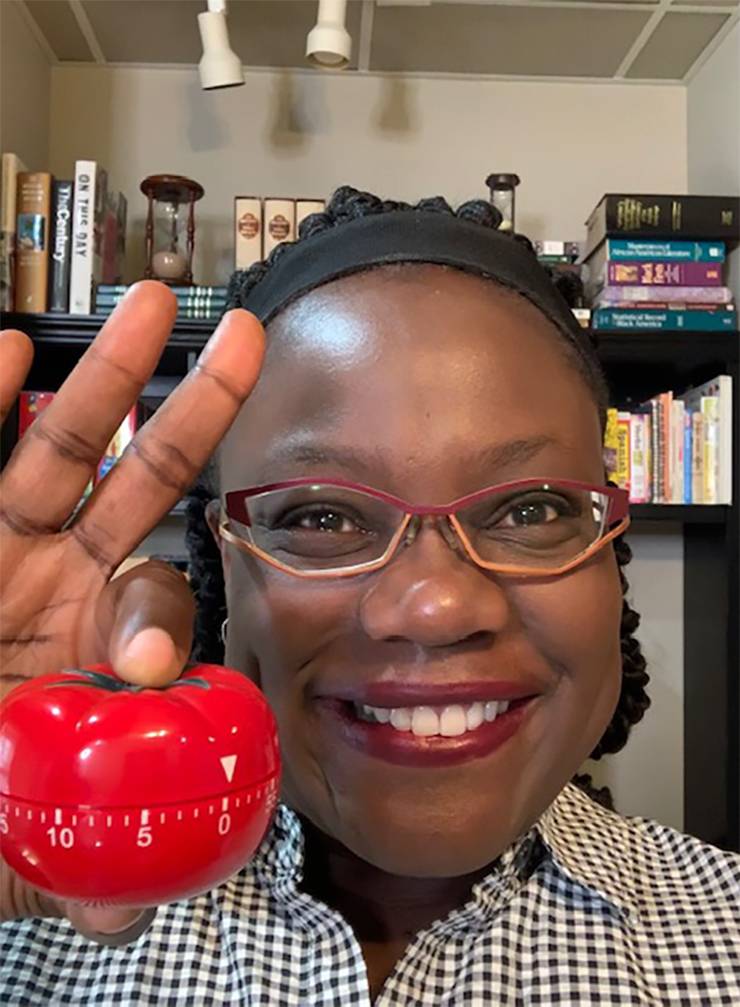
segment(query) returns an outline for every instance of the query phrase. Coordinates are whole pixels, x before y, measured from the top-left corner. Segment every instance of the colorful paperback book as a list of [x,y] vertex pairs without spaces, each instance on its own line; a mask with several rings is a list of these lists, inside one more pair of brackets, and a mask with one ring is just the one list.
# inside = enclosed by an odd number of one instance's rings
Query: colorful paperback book
[[606,424],[604,438],[603,453],[604,465],[608,481],[616,482],[617,471],[618,429],[618,410],[610,407],[607,411]]
[[697,286],[706,287],[723,285],[723,270],[721,265],[708,262],[698,262],[684,261],[672,262],[647,260],[642,262],[636,261],[606,261],[605,269],[600,276],[592,276],[593,284],[612,285],[685,286]]
[[630,418],[630,503],[650,503],[650,496],[648,458],[649,449],[648,438],[648,425],[649,417],[643,413],[631,413]]
[[[733,393],[732,377],[728,375],[720,375],[684,393],[681,397],[688,411],[702,414],[705,427],[703,443],[710,442],[709,452],[716,470],[715,474],[704,472],[703,486],[711,491],[713,478],[716,482],[715,499],[703,499],[701,502],[727,504],[732,504],[732,469],[733,435],[732,399]],[[704,460],[706,469],[707,455],[705,451]],[[710,399],[714,401],[708,404],[705,400]],[[717,423],[712,427],[714,419]]]
[[630,413],[625,411],[619,411],[617,417],[617,460],[615,481],[619,487],[628,491],[631,491],[630,468],[631,449],[630,442],[630,434],[631,420]]
[[610,285],[602,288],[597,297],[598,306],[616,306],[624,302],[637,303],[648,303],[659,302],[663,304],[676,303],[682,305],[687,304],[724,305],[732,303],[733,295],[729,287],[721,286],[675,286],[665,287],[656,292],[655,286],[639,285]]
[[692,415],[687,407],[684,412],[684,475],[683,498],[684,505],[693,503],[692,494],[692,457],[693,453],[692,436]]
[[692,458],[691,467],[692,487],[691,492],[692,504],[704,504],[704,417],[701,411],[697,409],[691,413],[692,437]]
[[737,327],[737,316],[735,311],[727,308],[714,310],[632,309],[599,308],[592,312],[592,326],[594,330],[641,331],[659,330],[664,331],[726,332],[734,332]]

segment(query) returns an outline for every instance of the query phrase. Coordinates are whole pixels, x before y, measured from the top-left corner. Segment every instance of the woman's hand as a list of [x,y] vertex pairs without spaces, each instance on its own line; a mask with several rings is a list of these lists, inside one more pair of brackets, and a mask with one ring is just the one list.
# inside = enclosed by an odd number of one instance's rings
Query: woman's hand
[[[146,280],[135,285],[116,309],[48,407],[19,442],[0,478],[0,700],[22,681],[57,670],[109,661],[119,676],[131,682],[159,687],[179,677],[191,647],[194,603],[184,576],[164,563],[147,562],[114,579],[116,569],[184,494],[225,434],[258,378],[264,351],[264,334],[260,323],[246,311],[235,309],[225,316],[191,372],[138,433],[124,455],[74,517],[70,519],[111,438],[147,383],[167,342],[176,317],[177,300],[164,284]],[[84,934],[125,929],[140,914],[128,909],[89,909],[69,903],[60,904],[26,885],[0,858],[0,921],[27,916],[66,916]],[[20,331],[0,332],[0,420],[4,419],[25,382],[34,355],[31,340]]]

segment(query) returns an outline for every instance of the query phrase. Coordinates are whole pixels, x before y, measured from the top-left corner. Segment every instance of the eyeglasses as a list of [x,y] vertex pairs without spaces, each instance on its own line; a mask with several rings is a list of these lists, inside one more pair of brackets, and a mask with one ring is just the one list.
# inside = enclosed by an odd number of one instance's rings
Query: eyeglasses
[[629,527],[629,496],[625,490],[573,481],[535,478],[491,486],[442,506],[416,506],[386,493],[349,481],[302,478],[225,493],[223,500],[219,530],[224,540],[285,572],[304,578],[328,578],[353,576],[381,568],[403,547],[412,544],[424,523],[433,522],[452,549],[463,551],[479,568],[524,577],[561,575],[581,564]]

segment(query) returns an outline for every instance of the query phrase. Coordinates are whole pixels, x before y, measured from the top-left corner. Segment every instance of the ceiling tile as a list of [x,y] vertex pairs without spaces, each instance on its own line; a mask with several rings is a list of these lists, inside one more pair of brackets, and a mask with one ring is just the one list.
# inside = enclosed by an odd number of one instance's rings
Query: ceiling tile
[[432,72],[611,77],[651,14],[648,10],[604,10],[445,3],[427,7],[379,7],[375,13],[370,69],[383,71]]
[[[85,8],[107,59],[112,62],[129,62],[198,63],[202,51],[196,16],[207,8],[204,0],[83,0]],[[230,0],[226,9],[231,46],[247,66],[301,67],[308,65],[305,58],[306,36],[316,21],[317,5],[314,0]],[[361,0],[350,0],[347,12],[347,27],[353,39],[353,62],[349,65],[356,67],[361,7]]]
[[64,61],[94,61],[94,57],[90,50],[69,4],[58,0],[26,0],[26,6],[48,41],[58,59]]
[[714,13],[669,13],[664,17],[627,73],[627,78],[660,79],[678,79],[682,78],[730,15]]

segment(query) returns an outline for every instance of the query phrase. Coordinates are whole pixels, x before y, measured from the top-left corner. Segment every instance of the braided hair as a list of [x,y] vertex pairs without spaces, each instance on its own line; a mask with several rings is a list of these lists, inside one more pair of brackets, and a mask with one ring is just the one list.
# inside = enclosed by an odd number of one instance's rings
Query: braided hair
[[[215,462],[212,460],[188,495],[186,543],[189,556],[189,574],[197,605],[192,660],[216,663],[224,662],[224,649],[219,629],[227,614],[224,582],[220,553],[205,520],[205,508],[209,501],[219,496]],[[634,635],[640,623],[640,617],[627,601],[628,585],[624,570],[633,555],[622,535],[613,541],[623,596],[620,632],[622,661],[622,675],[619,701],[612,719],[591,755],[595,760],[624,748],[632,726],[641,720],[650,703],[646,688],[649,678],[640,644]],[[361,217],[401,210],[450,214],[485,227],[497,229],[502,219],[498,210],[486,200],[473,200],[462,204],[456,211],[441,197],[425,198],[414,206],[403,202],[383,200],[372,194],[345,186],[338,189],[322,212],[310,215],[301,224],[298,240],[302,241]],[[557,332],[569,354],[588,383],[600,412],[603,430],[605,423],[608,398],[606,381],[594,346],[586,332],[583,339],[571,341]],[[266,259],[232,275],[228,288],[226,310],[243,305],[249,292],[269,271],[290,246],[284,243],[278,245]],[[577,305],[584,294],[580,279],[572,273],[560,273],[550,270],[551,279],[571,307]],[[572,780],[602,805],[614,808],[608,788],[594,788],[589,775],[578,775]],[[535,255],[531,242],[523,235],[513,234],[511,239],[521,242]]]

